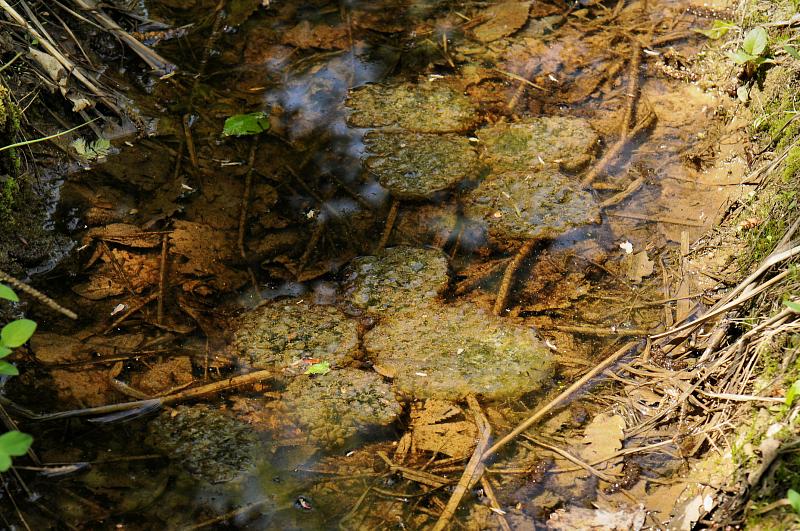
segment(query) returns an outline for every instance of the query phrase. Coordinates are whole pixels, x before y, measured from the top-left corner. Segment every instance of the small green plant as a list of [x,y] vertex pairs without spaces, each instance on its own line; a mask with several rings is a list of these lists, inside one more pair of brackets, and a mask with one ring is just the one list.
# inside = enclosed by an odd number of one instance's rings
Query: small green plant
[[721,38],[731,30],[737,27],[734,23],[719,20],[715,20],[710,28],[703,30],[695,30],[696,32],[704,35],[710,39],[717,40]]
[[269,129],[270,125],[269,118],[267,114],[263,112],[254,112],[254,113],[234,115],[226,119],[223,128],[223,136],[243,136],[259,134]]
[[769,36],[766,30],[762,27],[757,27],[750,30],[746,35],[740,47],[734,52],[729,52],[729,57],[737,64],[745,66],[746,69],[751,69],[750,74],[753,74],[757,68],[764,64],[770,63],[774,63],[769,46]]
[[[0,331],[0,358],[4,358],[12,353],[14,348],[21,346],[31,338],[37,326],[35,322],[27,319],[19,319],[7,323]],[[10,431],[0,435],[0,472],[5,472],[11,467],[12,458],[24,455],[32,444],[33,439],[30,435],[17,431]],[[19,300],[15,292],[7,286],[0,284],[0,299],[16,302]],[[10,363],[0,359],[0,374],[11,376],[20,374],[16,367]]]
[[800,493],[799,493],[793,489],[789,489],[787,493],[787,497],[789,504],[793,509],[796,512],[800,514]]
[[791,407],[794,400],[800,393],[800,380],[797,380],[788,388],[785,394],[785,404],[790,407]]

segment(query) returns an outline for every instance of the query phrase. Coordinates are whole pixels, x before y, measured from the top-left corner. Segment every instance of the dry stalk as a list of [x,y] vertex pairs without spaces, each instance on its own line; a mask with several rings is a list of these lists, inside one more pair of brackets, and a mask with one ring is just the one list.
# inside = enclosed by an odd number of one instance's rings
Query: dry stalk
[[4,272],[0,270],[0,281],[8,284],[15,289],[28,295],[35,299],[47,307],[66,316],[71,319],[77,319],[77,314],[69,309],[65,308],[49,297],[36,289]]

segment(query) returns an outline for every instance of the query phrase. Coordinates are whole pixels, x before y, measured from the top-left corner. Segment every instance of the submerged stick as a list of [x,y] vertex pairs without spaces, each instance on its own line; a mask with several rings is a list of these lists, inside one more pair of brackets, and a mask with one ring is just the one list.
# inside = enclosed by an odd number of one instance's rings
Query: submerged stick
[[590,371],[551,401],[541,408],[497,442],[483,454],[482,461],[484,461],[494,454],[515,438],[520,434],[528,429],[582,388],[587,382],[604,371],[623,357],[629,353],[632,348],[640,343],[633,341],[626,344],[610,356],[601,362]]
[[113,404],[89,408],[44,414],[37,414],[12,402],[4,397],[0,396],[0,403],[6,405],[25,418],[36,421],[45,421],[68,418],[107,415],[141,409],[153,410],[161,407],[218,393],[231,388],[252,384],[269,378],[275,375],[275,370],[260,370],[251,373],[230,378],[155,399],[143,400]]
[[533,240],[529,240],[524,243],[506,269],[500,286],[493,310],[494,315],[500,316],[506,308],[515,274],[521,266],[523,262],[532,251],[536,242]]
[[589,186],[612,161],[619,155],[632,139],[651,127],[656,119],[656,115],[651,112],[637,126],[632,129],[628,135],[619,139],[587,174],[581,182],[582,187]]
[[471,394],[466,398],[473,412],[480,437],[472,456],[441,515],[431,531],[443,531],[448,525],[455,513],[463,497],[469,489],[473,481],[478,481],[483,473],[482,454],[488,445],[491,434],[491,427],[480,410],[477,400]]
[[394,197],[385,224],[383,233],[375,251],[376,254],[381,251],[387,244],[394,226],[398,214],[400,201]]

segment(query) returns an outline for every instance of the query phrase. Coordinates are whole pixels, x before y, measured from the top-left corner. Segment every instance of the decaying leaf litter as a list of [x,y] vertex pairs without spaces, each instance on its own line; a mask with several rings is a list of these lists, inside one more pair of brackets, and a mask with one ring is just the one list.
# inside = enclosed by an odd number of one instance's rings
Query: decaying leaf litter
[[[265,518],[309,526],[318,518],[339,520],[344,527],[375,528],[394,522],[442,528],[454,519],[478,528],[534,525],[556,512],[561,523],[580,517],[572,508],[604,491],[602,512],[582,516],[642,524],[636,496],[677,463],[669,415],[698,389],[677,363],[664,369],[663,346],[650,345],[596,393],[565,408],[593,378],[639,349],[625,340],[682,319],[682,301],[704,305],[668,243],[688,241],[720,217],[729,191],[692,167],[685,162],[703,157],[685,150],[699,134],[712,136],[714,99],[695,86],[664,76],[667,49],[692,71],[693,26],[704,23],[683,6],[624,2],[580,8],[506,1],[489,7],[426,1],[388,10],[309,6],[210,6],[213,15],[184,34],[164,35],[163,55],[178,57],[185,38],[201,55],[142,97],[141,112],[161,115],[153,137],[65,183],[63,214],[87,225],[71,272],[79,280],[59,298],[94,320],[66,329],[32,353],[41,363],[15,384],[40,388],[47,374],[60,382],[60,404],[79,408],[60,417],[98,415],[104,423],[263,380],[247,394],[206,405],[181,406],[127,426],[151,425],[147,448],[175,459],[174,482],[245,475],[244,483],[203,484],[206,495],[226,498],[268,475],[250,473],[250,459],[221,462],[213,456],[220,444],[203,436],[206,417],[243,436],[242,446],[266,445],[270,457],[256,465],[287,484],[282,487],[260,486],[227,510],[197,501],[193,515],[167,512],[182,499],[177,492],[150,499],[125,498],[124,506],[173,525]],[[76,525],[123,514],[103,490],[77,474],[58,487],[74,496],[68,521]],[[219,142],[224,117],[264,108],[269,103],[269,134]],[[424,344],[413,352],[443,349],[430,368],[403,366],[409,336]],[[535,435],[515,428],[536,409],[557,412]],[[456,387],[428,392],[451,379],[468,353],[474,360]],[[496,360],[498,372],[523,383],[488,393]],[[578,383],[551,402],[558,389],[546,378],[555,364],[558,377]],[[505,359],[508,343],[524,335],[529,346],[511,360]],[[442,164],[441,143],[464,151],[455,163]],[[177,26],[185,18],[153,7],[153,14]],[[77,459],[92,458],[106,440],[92,442]],[[75,461],[77,454],[50,449],[56,461]],[[277,510],[264,508],[270,492],[281,492]],[[143,386],[142,372],[163,383],[161,390]],[[159,467],[159,455],[142,455],[144,467]],[[232,466],[219,476],[201,464]],[[326,361],[330,372],[305,374]],[[428,176],[446,180],[407,187]],[[465,343],[458,324],[472,323]],[[87,492],[109,503],[85,503]],[[411,418],[399,417],[401,397]],[[91,374],[90,393],[78,393]],[[377,265],[399,254],[389,268]],[[67,515],[65,501],[54,512]]]

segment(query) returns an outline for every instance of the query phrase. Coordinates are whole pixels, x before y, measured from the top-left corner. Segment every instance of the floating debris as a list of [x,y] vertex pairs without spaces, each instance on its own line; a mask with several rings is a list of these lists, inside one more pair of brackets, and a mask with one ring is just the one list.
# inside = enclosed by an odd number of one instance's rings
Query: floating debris
[[425,305],[438,296],[445,290],[449,283],[447,257],[438,250],[407,247],[395,247],[385,250],[380,256],[366,256],[355,258],[350,264],[344,291],[346,296],[355,306],[370,311],[397,310]]
[[352,437],[359,433],[363,434],[374,429],[388,426],[396,420],[402,409],[395,397],[390,386],[384,382],[377,373],[352,369],[343,369],[312,377],[297,377],[289,384],[284,395],[283,402],[287,409],[287,415],[302,427],[310,440],[328,447],[341,447]]
[[576,227],[600,222],[600,211],[591,193],[581,189],[568,177],[553,169],[534,173],[512,172],[489,176],[465,198],[465,216],[487,223],[491,235],[499,238],[529,240],[556,237]]
[[592,160],[599,146],[599,137],[587,120],[579,118],[553,116],[526,119],[512,123],[503,123],[480,129],[476,133],[486,151],[487,160],[495,174],[510,171],[533,171],[540,169],[557,167],[563,170],[571,172],[585,168]]
[[365,136],[365,142],[369,156],[365,162],[365,167],[377,176],[380,183],[398,199],[426,199],[438,192],[451,188],[466,178],[475,177],[479,168],[477,154],[466,137],[452,134],[439,135],[407,133],[386,133],[379,131],[372,131]]
[[399,392],[418,398],[460,399],[471,393],[480,395],[489,400],[516,397],[539,388],[549,377],[552,371],[552,364],[548,347],[539,340],[532,329],[509,324],[469,304],[461,304],[454,306],[432,305],[427,308],[413,308],[388,317],[364,336],[364,346],[380,373],[391,378]]
[[446,133],[467,131],[475,126],[478,120],[477,106],[461,93],[442,83],[405,83],[391,86],[372,84],[353,90],[345,104],[352,110],[348,122],[352,127],[378,127],[395,126],[412,132],[429,133]]
[[231,481],[254,469],[259,442],[250,425],[238,421],[230,415],[204,404],[189,406],[180,406],[172,410],[165,411],[149,423],[147,443],[151,446],[178,462],[192,475],[212,483],[221,483]]
[[266,304],[244,314],[241,325],[236,332],[231,345],[231,351],[245,357],[254,368],[280,368],[296,374],[305,372],[314,363],[326,361],[333,366],[341,366],[351,360],[358,353],[358,340],[356,323],[348,318],[342,311],[332,306],[313,305],[302,301],[286,299]]

